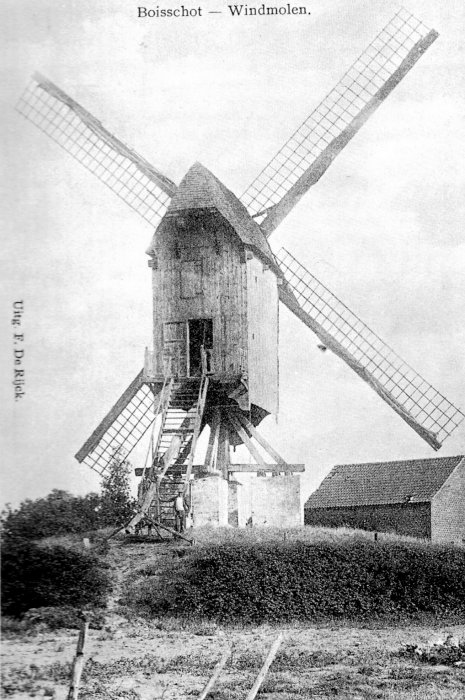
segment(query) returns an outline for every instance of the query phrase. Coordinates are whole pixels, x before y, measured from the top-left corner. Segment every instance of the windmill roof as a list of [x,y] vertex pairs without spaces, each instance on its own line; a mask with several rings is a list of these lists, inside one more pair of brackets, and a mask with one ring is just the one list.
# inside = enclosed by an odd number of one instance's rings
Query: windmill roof
[[231,226],[244,244],[253,248],[258,255],[266,260],[280,276],[282,275],[266,238],[259,225],[249,214],[246,208],[235,195],[218,180],[208,169],[197,161],[189,170],[182,180],[177,191],[172,198],[168,208],[166,216],[172,215],[176,212],[195,209],[216,209]]
[[334,467],[318,488],[307,500],[305,508],[323,508],[365,505],[375,505],[430,501],[460,462],[465,458],[462,454],[454,457],[433,458],[399,461],[338,465]]

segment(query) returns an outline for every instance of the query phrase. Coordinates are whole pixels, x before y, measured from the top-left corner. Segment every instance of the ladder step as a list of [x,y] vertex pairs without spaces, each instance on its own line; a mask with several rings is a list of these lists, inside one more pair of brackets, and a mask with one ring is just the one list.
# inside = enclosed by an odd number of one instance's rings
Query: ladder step
[[183,428],[182,430],[179,428],[169,428],[163,430],[163,433],[169,435],[173,435],[171,434],[177,433],[180,435],[187,435],[187,433],[193,433],[192,428]]

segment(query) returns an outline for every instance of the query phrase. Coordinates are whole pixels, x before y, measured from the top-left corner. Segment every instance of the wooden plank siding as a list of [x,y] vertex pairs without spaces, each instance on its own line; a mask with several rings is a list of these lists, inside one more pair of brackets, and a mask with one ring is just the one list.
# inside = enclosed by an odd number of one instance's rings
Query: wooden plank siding
[[[188,230],[178,230],[174,218],[167,218],[158,235],[154,252],[155,256],[153,271],[154,332],[154,369],[156,374],[163,375],[164,324],[205,318],[213,320],[213,347],[212,360],[215,374],[228,375],[237,375],[247,370],[247,274],[242,243],[221,218],[206,211],[204,216],[190,217]],[[201,279],[194,279],[197,274]],[[187,274],[189,279],[183,277]]]
[[247,299],[249,390],[250,401],[271,413],[276,415],[278,411],[278,317],[279,306],[278,291],[276,274],[258,258],[249,253],[247,263],[248,292]]

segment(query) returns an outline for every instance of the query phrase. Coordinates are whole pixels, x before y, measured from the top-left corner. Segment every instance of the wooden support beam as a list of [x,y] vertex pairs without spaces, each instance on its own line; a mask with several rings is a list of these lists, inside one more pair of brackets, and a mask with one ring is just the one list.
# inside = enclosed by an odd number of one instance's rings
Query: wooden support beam
[[217,454],[219,437],[221,416],[219,407],[215,407],[213,415],[208,446],[205,461],[205,470],[209,472],[213,471],[216,460]]
[[222,413],[221,417],[218,447],[216,465],[217,470],[221,472],[224,478],[227,479],[230,460],[230,450],[229,427],[227,423],[224,419],[224,414]]
[[305,464],[279,464],[275,463],[253,464],[242,463],[238,464],[231,463],[228,468],[229,473],[240,472],[255,472],[260,471],[283,472],[287,473],[298,472],[305,472]]
[[194,544],[194,540],[188,538],[184,536],[180,533],[165,525],[164,525],[159,521],[146,515],[145,519],[153,524],[156,528],[160,528],[165,530],[173,534],[176,539],[181,539],[192,545]]
[[278,463],[284,465],[286,464],[286,462],[256,429],[248,419],[243,413],[237,412],[237,416],[240,422],[246,429],[250,434],[272,458]]
[[[228,466],[228,473],[241,472],[248,472],[253,473],[259,471],[284,472],[282,473],[305,472],[305,464],[287,464],[283,465],[279,463],[252,464],[250,463],[232,463],[230,462]],[[204,464],[194,464],[192,470],[197,475],[207,473],[207,471]],[[136,476],[142,476],[144,469],[142,468],[136,468],[134,471]]]
[[265,464],[264,460],[259,452],[252,442],[248,434],[241,424],[236,416],[234,412],[228,412],[227,417],[235,431],[236,431],[254,459],[255,459],[258,464],[260,464],[262,469],[265,469]]

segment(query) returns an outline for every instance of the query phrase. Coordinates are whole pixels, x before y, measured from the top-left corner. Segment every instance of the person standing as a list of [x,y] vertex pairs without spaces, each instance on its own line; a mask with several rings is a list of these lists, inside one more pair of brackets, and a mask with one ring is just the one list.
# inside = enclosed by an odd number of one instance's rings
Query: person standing
[[174,499],[173,503],[175,518],[175,528],[176,532],[183,533],[185,529],[186,523],[186,513],[188,512],[189,508],[188,504],[184,495],[184,491],[180,488],[177,495]]

